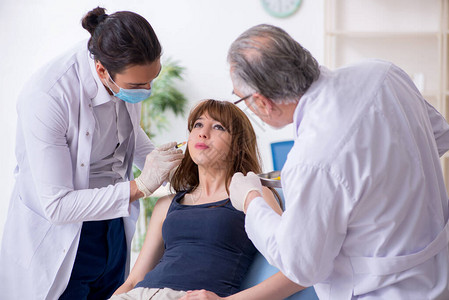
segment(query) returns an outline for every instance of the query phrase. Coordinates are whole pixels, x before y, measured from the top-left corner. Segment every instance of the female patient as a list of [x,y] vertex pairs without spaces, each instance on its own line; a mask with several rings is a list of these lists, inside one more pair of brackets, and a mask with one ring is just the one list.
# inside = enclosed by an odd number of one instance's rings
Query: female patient
[[[189,138],[185,157],[173,177],[171,184],[177,194],[164,197],[158,200],[152,215],[143,247],[128,278],[111,299],[192,299],[219,299],[230,296],[226,299],[282,299],[303,288],[288,280],[282,273],[277,273],[257,286],[240,292],[239,288],[243,278],[257,251],[245,233],[244,224],[244,214],[233,207],[230,201],[228,188],[232,175],[237,172],[246,173],[250,171],[257,173],[261,171],[254,130],[246,115],[237,107],[229,102],[210,100],[205,100],[197,105],[192,111],[188,119]],[[270,190],[264,189],[264,198],[271,207],[281,215],[281,210]]]

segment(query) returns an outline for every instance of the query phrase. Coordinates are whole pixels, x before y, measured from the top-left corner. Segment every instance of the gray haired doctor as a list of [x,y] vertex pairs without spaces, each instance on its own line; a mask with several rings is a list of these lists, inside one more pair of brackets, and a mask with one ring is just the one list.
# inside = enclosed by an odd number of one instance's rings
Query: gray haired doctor
[[293,122],[295,141],[280,174],[287,208],[281,217],[275,213],[262,198],[260,181],[256,174],[235,173],[230,186],[230,197],[233,205],[246,213],[246,231],[258,250],[275,266],[294,282],[303,286],[314,286],[319,299],[449,299],[448,200],[439,159],[449,148],[449,126],[445,119],[424,99],[405,72],[390,62],[371,60],[331,71],[318,64],[312,55],[282,29],[268,25],[258,25],[242,33],[229,48],[228,59],[235,94],[245,99],[246,105],[264,122],[275,127],[282,127]]

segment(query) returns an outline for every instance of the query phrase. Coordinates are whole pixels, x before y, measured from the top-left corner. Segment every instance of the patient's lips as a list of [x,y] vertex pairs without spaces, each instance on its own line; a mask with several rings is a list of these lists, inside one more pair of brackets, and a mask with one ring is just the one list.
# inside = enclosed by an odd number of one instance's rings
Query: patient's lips
[[204,143],[196,143],[195,146],[195,148],[200,149],[207,149],[210,147],[208,146]]

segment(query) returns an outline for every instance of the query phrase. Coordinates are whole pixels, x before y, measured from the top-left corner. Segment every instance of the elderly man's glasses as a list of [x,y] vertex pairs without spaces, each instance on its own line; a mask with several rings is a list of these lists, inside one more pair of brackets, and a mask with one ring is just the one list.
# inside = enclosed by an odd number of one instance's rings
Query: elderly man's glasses
[[235,106],[236,105],[242,101],[243,101],[251,97],[253,94],[249,94],[251,95],[248,95],[236,101],[234,101]]

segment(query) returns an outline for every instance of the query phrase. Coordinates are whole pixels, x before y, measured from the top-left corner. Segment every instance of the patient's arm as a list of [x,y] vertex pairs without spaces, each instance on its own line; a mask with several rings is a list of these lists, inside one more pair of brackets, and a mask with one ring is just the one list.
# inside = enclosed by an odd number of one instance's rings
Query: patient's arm
[[249,300],[254,299],[265,300],[263,299],[269,300],[284,299],[289,296],[305,288],[297,284],[290,280],[284,275],[280,271],[257,285],[226,298],[230,300],[245,299]]
[[155,267],[161,258],[164,252],[164,246],[162,236],[162,226],[166,216],[169,207],[173,197],[173,195],[160,198],[157,202],[155,206],[148,226],[144,243],[137,259],[129,275],[124,284],[117,289],[114,294],[120,294],[125,293],[133,289],[136,284],[143,280],[146,274]]
[[179,299],[180,300],[198,299],[199,300],[215,300],[219,299],[236,300],[281,300],[305,288],[293,282],[280,272],[278,272],[257,285],[225,298],[221,298],[211,292],[203,290],[189,291],[186,295]]

